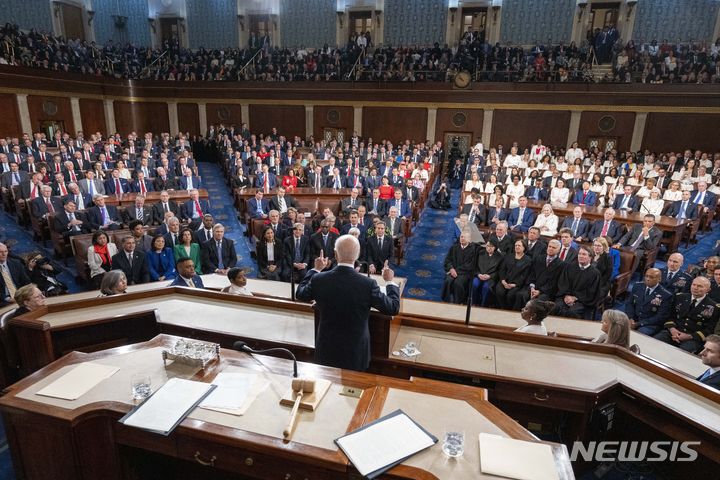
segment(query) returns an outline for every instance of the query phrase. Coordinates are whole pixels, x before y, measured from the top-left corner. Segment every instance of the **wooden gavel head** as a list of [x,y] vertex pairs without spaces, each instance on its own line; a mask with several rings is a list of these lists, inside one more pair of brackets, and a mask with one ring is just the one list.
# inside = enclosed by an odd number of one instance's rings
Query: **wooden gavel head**
[[298,392],[302,391],[304,393],[313,393],[315,386],[315,379],[310,379],[296,378],[292,380],[292,388],[293,392]]

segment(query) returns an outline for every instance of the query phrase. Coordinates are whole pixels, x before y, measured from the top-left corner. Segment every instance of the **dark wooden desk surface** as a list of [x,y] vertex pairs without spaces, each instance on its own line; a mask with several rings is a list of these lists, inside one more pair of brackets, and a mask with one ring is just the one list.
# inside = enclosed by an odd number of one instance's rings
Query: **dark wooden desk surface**
[[[67,409],[16,396],[21,392],[66,366],[146,349],[170,346],[178,337],[161,335],[148,342],[92,354],[71,353],[9,388],[0,402],[14,465],[19,478],[29,479],[124,478],[122,465],[137,458],[163,458],[166,466],[193,468],[193,464],[210,461],[215,468],[203,468],[197,476],[181,478],[216,478],[218,468],[257,478],[300,478],[347,478],[356,473],[340,449],[334,451],[188,418],[168,438],[121,425],[116,421],[133,407],[128,402],[102,401]],[[364,389],[363,394],[345,431],[352,431],[377,419],[390,390],[395,389],[463,401],[510,437],[528,441],[538,441],[535,437],[487,401],[485,389],[457,385],[422,379],[401,380],[313,365],[300,364],[300,371],[338,384]],[[291,376],[293,362],[262,356],[253,356],[222,349],[220,361],[193,375],[192,380],[209,382],[227,366],[237,366],[256,371]],[[574,478],[566,449],[562,445],[551,444],[561,480]],[[430,472],[406,465],[400,465],[389,471],[393,478],[424,479],[439,478]]]
[[[135,199],[138,193],[130,192],[132,193],[125,193],[120,196],[112,195],[108,195],[106,199],[106,204],[110,205],[121,206],[134,205]],[[181,203],[190,199],[189,191],[183,190],[172,190],[168,192],[171,200]],[[151,204],[156,203],[160,201],[160,192],[152,191],[145,194],[146,203]],[[209,197],[207,189],[198,189],[200,199],[207,200]]]

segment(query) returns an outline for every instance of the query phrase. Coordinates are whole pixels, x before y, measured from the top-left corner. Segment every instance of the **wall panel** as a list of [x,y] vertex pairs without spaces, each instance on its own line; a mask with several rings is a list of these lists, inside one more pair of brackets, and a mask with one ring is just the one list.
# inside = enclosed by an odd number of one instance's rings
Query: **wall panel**
[[712,37],[719,6],[717,0],[653,0],[638,2],[635,18],[633,36],[636,44],[648,42],[654,39],[660,44],[666,39],[673,43],[677,42],[698,41],[715,41]]
[[214,124],[218,125],[223,124],[226,126],[235,125],[239,128],[242,122],[241,113],[241,106],[238,104],[230,104],[208,103],[206,106],[206,117],[208,126]]
[[71,106],[69,97],[57,97],[28,95],[28,105],[33,132],[40,131],[41,122],[46,121],[54,121],[63,122],[66,130],[73,133],[76,130],[73,122]]
[[107,126],[104,109],[104,105],[102,100],[92,99],[80,99],[80,109],[83,129],[86,134],[87,139],[90,133],[99,131],[106,136],[116,132],[107,132]]
[[569,42],[571,37],[573,24],[575,17],[576,0],[505,0],[502,4],[501,14],[500,39],[503,43],[509,41],[515,43],[531,45],[537,42],[545,43],[550,42],[555,44],[560,41]]
[[718,151],[718,131],[720,131],[720,114],[685,114],[663,113],[649,113],[647,119],[645,132],[641,148],[650,148],[657,152],[681,151],[687,148],[706,150],[713,152]]
[[445,109],[441,108],[437,110],[435,141],[444,141],[444,134],[450,132],[467,133],[471,133],[473,142],[480,139],[482,134],[484,110],[456,109]]
[[494,110],[491,140],[493,147],[501,143],[504,147],[504,151],[508,151],[513,142],[517,142],[520,146],[520,152],[534,143],[538,138],[542,138],[544,145],[565,147],[571,115],[569,111],[542,111],[520,110]]
[[291,138],[296,135],[305,138],[305,106],[259,105],[251,105],[249,107],[250,122],[249,122],[251,130],[258,133],[270,133],[272,128],[276,127],[279,133],[286,136],[287,138]]
[[[136,46],[147,46],[151,45],[150,31],[151,27],[148,22],[149,12],[148,0],[93,0],[92,5],[95,14],[93,22],[93,27],[98,45],[104,45],[109,41],[122,45],[130,43]],[[113,17],[118,15],[126,17],[126,24],[121,27],[117,26]]]
[[364,137],[372,137],[376,144],[384,138],[396,144],[407,139],[418,141],[426,141],[427,125],[427,109],[423,108],[368,107],[363,109],[363,126],[362,131]]
[[353,135],[354,128],[354,107],[323,106],[318,105],[313,107],[313,135],[316,140],[323,138],[323,129],[326,127],[330,128],[345,129],[346,139]]
[[178,103],[177,107],[178,123],[179,127],[182,132],[186,132],[192,135],[204,134],[204,132],[200,132],[199,115],[199,109],[197,104],[185,103]]
[[4,94],[0,94],[0,112],[3,112],[0,116],[0,136],[5,137],[18,137],[21,133],[22,128],[21,126],[17,104],[16,96],[13,94]]
[[[635,117],[635,113],[629,112],[613,112],[587,111],[582,113],[577,141],[582,147],[586,146],[589,138],[594,137],[616,137],[617,141],[618,149],[623,150],[629,149],[631,144],[634,127]],[[614,127],[608,128],[612,123],[604,117],[611,117],[614,121]]]
[[116,128],[123,136],[134,130],[141,138],[145,132],[150,132],[157,134],[170,131],[167,104],[163,102],[137,102],[115,101],[114,105]]

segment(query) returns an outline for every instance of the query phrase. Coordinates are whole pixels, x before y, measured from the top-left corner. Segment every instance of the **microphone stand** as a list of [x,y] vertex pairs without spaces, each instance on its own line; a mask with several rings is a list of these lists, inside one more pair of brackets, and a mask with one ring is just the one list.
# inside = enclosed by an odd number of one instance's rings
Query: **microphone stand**
[[297,360],[293,352],[288,349],[279,347],[259,350],[255,350],[248,346],[246,342],[240,340],[233,343],[233,349],[239,351],[252,354],[261,354],[275,352],[282,352],[288,355],[293,361],[293,377],[296,378],[298,377],[298,373]]

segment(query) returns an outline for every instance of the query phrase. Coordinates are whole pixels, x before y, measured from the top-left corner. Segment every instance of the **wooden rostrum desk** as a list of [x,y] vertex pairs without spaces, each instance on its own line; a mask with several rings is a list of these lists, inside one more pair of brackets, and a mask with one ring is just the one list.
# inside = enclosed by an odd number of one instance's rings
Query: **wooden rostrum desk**
[[[464,456],[456,460],[448,460],[441,451],[441,442],[409,459],[386,474],[383,478],[406,479],[433,479],[496,478],[480,475],[478,433],[485,432],[530,441],[539,440],[488,402],[482,389],[421,379],[401,380],[307,364],[299,365],[300,375],[331,380],[333,384],[315,412],[302,412],[291,442],[283,442],[282,430],[288,418],[289,408],[279,406],[279,399],[290,386],[292,367],[291,361],[222,350],[220,361],[202,369],[172,364],[165,368],[160,354],[161,348],[169,346],[177,337],[161,335],[148,342],[89,354],[73,352],[9,388],[0,403],[17,477],[28,480],[73,479],[143,479],[147,478],[194,479],[326,479],[359,478],[357,473],[332,440],[399,408],[440,438],[446,425],[459,422],[465,427],[466,443]],[[254,402],[245,415],[235,416],[196,408],[167,438],[123,425],[117,421],[132,408],[129,377],[140,371],[150,374],[156,389],[171,376],[209,382],[221,371],[254,372],[270,381],[270,386]],[[65,373],[71,364],[92,361],[121,368],[118,372],[75,401],[64,401],[36,395],[37,391]],[[566,449],[563,445],[551,444],[560,479],[574,478]],[[343,385],[363,389],[360,399],[339,394]]]

